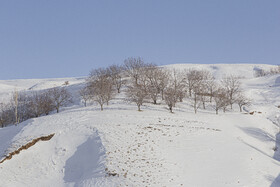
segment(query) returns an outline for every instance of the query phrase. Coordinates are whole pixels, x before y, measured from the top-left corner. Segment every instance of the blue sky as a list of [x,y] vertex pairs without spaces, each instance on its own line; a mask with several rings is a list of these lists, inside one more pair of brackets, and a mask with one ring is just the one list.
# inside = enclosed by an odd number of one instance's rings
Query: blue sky
[[84,76],[93,68],[104,67],[111,64],[121,64],[125,58],[132,56],[140,56],[147,62],[153,62],[160,65],[178,63],[255,63],[280,64],[280,0],[178,0],[174,1],[168,0],[95,0],[4,0],[0,4],[0,79],[37,78]]

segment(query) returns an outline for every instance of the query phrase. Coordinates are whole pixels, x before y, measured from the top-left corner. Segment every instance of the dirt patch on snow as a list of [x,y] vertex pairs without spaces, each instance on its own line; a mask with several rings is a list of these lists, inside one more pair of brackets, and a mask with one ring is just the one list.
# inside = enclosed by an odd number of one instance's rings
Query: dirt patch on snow
[[22,146],[18,149],[8,154],[5,158],[0,161],[0,163],[1,165],[4,161],[9,160],[15,155],[20,153],[22,150],[26,150],[37,143],[39,141],[47,141],[51,139],[54,135],[54,133],[47,136],[44,136],[34,139],[30,142]]

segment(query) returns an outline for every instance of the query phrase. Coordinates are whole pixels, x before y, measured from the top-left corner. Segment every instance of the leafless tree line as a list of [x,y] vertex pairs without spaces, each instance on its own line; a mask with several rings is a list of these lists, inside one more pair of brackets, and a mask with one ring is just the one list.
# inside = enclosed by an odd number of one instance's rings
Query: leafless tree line
[[174,70],[169,70],[165,68],[159,67],[151,63],[145,63],[141,57],[132,57],[125,60],[123,65],[120,66],[114,65],[107,68],[102,68],[91,70],[86,86],[79,92],[86,107],[88,101],[94,101],[100,105],[101,111],[105,102],[108,106],[110,100],[118,93],[120,93],[122,87],[125,86],[125,96],[126,100],[136,104],[139,111],[144,103],[151,102],[158,105],[158,101],[165,102],[171,113],[177,102],[181,102],[185,99],[187,99],[196,113],[199,108],[206,109],[206,105],[210,103],[212,108],[214,108],[217,114],[219,110],[223,110],[225,112],[228,108],[232,108],[233,104],[237,104],[242,112],[242,107],[250,104],[250,100],[245,97],[241,89],[241,85],[237,77],[231,76],[226,77],[221,81],[217,81],[209,71],[190,69],[184,71]]
[[[210,72],[203,70],[190,69],[181,71],[175,69],[171,70],[166,68],[160,67],[151,63],[145,63],[141,57],[132,57],[125,60],[123,65],[114,65],[104,68],[93,69],[87,79],[86,84],[79,92],[85,107],[89,101],[94,101],[100,105],[100,109],[103,110],[105,104],[108,105],[113,98],[123,90],[125,95],[126,101],[136,104],[139,111],[141,111],[141,106],[145,103],[151,102],[155,105],[165,103],[171,113],[178,102],[182,102],[184,99],[193,107],[195,114],[199,109],[213,108],[218,115],[219,110],[223,110],[224,112],[235,104],[239,106],[240,111],[242,111],[242,107],[250,105],[250,100],[243,94],[240,83],[237,77],[231,76],[226,77],[220,81],[217,81]],[[43,115],[47,115],[54,110],[58,113],[61,107],[65,106],[71,102],[71,94],[66,90],[67,83],[62,87],[57,87],[43,91],[35,92],[14,92],[11,101],[7,104],[0,104],[0,126],[4,127],[9,124],[16,124],[25,120]]]
[[113,65],[106,68],[102,68],[94,69],[91,71],[89,76],[86,82],[86,86],[81,89],[80,91],[80,95],[84,104],[85,107],[89,101],[93,101],[99,104],[100,105],[100,109],[103,110],[103,108],[104,104],[105,104],[109,105],[109,101],[113,99],[115,94],[120,93],[121,87],[125,84],[125,80],[123,74],[124,66]]
[[130,58],[125,61],[125,70],[130,78],[128,84],[126,91],[127,100],[134,102],[137,104],[139,111],[141,105],[145,102],[151,101],[156,105],[158,99],[164,100],[171,112],[177,102],[182,102],[184,98],[188,99],[193,107],[196,114],[199,107],[200,108],[206,109],[206,103],[212,103],[214,97],[215,110],[218,115],[218,109],[222,109],[225,112],[228,107],[232,108],[233,104],[237,104],[242,112],[242,107],[250,104],[250,100],[245,97],[241,89],[239,81],[237,77],[231,76],[226,77],[220,82],[216,81],[210,72],[203,70],[197,70],[191,69],[183,71],[175,70],[168,70],[157,66],[153,64],[146,64],[139,58]]
[[260,77],[272,75],[280,74],[280,65],[279,65],[276,67],[270,68],[270,70],[266,70],[260,69],[255,70],[255,77]]
[[47,115],[54,110],[58,113],[61,107],[65,106],[71,102],[71,95],[65,87],[56,87],[43,91],[36,91],[32,92],[20,91],[22,92],[15,91],[12,95],[10,102],[6,103],[0,103],[0,126],[3,127],[12,124],[17,124],[28,119],[38,117],[43,115]]

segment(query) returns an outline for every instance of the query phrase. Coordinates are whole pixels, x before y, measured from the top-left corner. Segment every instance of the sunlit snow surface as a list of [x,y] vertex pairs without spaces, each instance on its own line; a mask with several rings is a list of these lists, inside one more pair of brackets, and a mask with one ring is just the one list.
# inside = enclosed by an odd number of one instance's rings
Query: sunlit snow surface
[[92,104],[85,108],[79,101],[78,91],[84,84],[85,78],[46,79],[28,80],[10,80],[0,81],[0,101],[8,101],[13,90],[40,90],[63,85],[65,81],[69,81],[68,88],[75,97],[73,105],[62,109],[62,113],[31,119],[16,126],[0,129],[0,156],[3,157],[7,153],[16,149],[33,139],[41,136],[56,133],[50,141],[40,142],[0,165],[0,186],[117,186],[191,186],[200,187],[211,186],[215,187],[232,186],[271,186],[275,187],[280,186],[280,170],[279,153],[274,151],[279,120],[280,90],[278,76],[254,78],[254,68],[260,68],[268,70],[273,66],[267,65],[237,65],[215,64],[213,65],[169,65],[168,68],[173,69],[197,68],[211,71],[217,79],[232,74],[240,77],[245,94],[253,100],[253,104],[245,109],[249,111],[257,111],[252,115],[237,112],[239,108],[217,115],[210,106],[205,110],[201,110],[195,115],[192,108],[188,102],[179,103],[174,110],[174,115],[169,113],[165,105],[144,104],[142,112],[138,112],[136,105],[123,101],[124,93],[118,94],[101,113],[97,105]]

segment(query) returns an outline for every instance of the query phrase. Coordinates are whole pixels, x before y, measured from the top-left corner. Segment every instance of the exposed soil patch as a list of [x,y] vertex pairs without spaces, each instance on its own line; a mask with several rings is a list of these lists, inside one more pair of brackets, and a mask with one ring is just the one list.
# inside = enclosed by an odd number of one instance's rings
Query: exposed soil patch
[[30,142],[22,146],[18,149],[8,154],[5,158],[0,161],[0,164],[7,160],[10,160],[14,155],[18,154],[23,150],[25,150],[36,144],[39,141],[47,141],[51,139],[54,135],[54,133],[47,136],[44,136],[34,139]]

